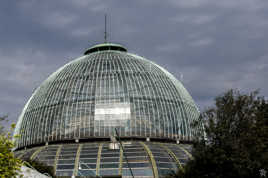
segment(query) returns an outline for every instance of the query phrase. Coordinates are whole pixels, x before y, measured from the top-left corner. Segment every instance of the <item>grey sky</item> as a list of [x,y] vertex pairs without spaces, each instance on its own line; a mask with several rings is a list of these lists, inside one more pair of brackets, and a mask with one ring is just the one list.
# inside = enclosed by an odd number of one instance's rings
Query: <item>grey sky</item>
[[236,88],[246,92],[259,88],[262,96],[268,96],[268,0],[226,0],[222,1],[208,0],[143,0],[129,1],[73,0],[48,0],[44,1],[30,0],[9,0],[0,2],[0,108],[0,115],[8,114],[11,121],[15,123],[24,105],[31,95],[34,89],[40,85],[52,72],[71,60],[82,55],[85,49],[95,44],[103,42],[104,30],[104,14],[108,12],[108,32],[112,31],[109,41],[121,43],[128,48],[129,52],[135,53],[155,62],[165,68],[177,77],[183,76],[183,83],[201,109],[213,104],[213,98],[231,88]]

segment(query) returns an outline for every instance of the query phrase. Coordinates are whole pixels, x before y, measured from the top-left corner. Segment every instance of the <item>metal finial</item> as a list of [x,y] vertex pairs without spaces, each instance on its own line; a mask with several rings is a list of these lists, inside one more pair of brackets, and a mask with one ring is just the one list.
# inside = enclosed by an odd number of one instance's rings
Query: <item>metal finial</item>
[[109,34],[109,38],[111,42],[112,39],[112,24],[111,19],[112,21],[111,13],[109,16],[109,21],[110,25],[109,29],[110,27]]

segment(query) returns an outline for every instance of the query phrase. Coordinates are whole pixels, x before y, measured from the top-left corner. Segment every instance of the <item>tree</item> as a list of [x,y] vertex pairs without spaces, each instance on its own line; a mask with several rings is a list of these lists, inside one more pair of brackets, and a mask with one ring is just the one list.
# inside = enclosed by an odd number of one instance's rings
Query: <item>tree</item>
[[264,170],[268,172],[268,101],[263,97],[259,97],[257,90],[248,94],[243,94],[237,90],[231,90],[215,99],[215,106],[208,109],[201,114],[199,123],[194,123],[195,127],[197,125],[204,124],[205,133],[205,137],[198,137],[195,141],[193,147],[193,153],[194,160],[188,162],[183,171],[178,172],[177,177],[216,177],[220,178],[233,177],[245,177],[261,177],[260,171]]
[[[14,128],[15,128],[15,124],[13,124],[12,123],[10,132],[5,133],[3,130],[3,127],[0,122],[0,125],[0,168],[0,177],[2,178],[19,176],[20,174],[19,175],[20,168],[22,164],[22,161],[16,158],[15,157],[12,151],[13,146],[14,148],[14,142],[13,144],[11,133]],[[4,121],[6,118],[7,117],[2,117],[0,120],[0,121]]]

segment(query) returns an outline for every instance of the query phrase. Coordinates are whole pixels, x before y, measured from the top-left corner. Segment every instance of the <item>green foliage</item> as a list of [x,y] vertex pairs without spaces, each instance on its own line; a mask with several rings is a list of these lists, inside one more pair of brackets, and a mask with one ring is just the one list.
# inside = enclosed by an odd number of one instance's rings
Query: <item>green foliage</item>
[[206,135],[197,139],[196,140],[193,147],[193,154],[194,160],[188,162],[183,173],[182,171],[177,174],[177,177],[211,177],[215,178],[236,177],[234,178],[243,177],[260,177],[260,170],[263,169],[268,170],[268,101],[263,97],[258,97],[258,92],[256,91],[250,93],[249,95],[243,94],[236,90],[231,90],[220,96],[215,99],[215,106],[204,111],[201,115],[201,121],[203,122]]
[[[1,122],[6,121],[7,121],[7,116],[3,116],[5,117],[0,117],[0,174],[0,178],[6,178],[15,177],[17,176],[22,177],[20,171],[22,164],[35,169],[41,173],[47,173],[50,175],[54,175],[54,171],[53,167],[48,166],[42,163],[40,163],[36,161],[28,160],[27,162],[23,162],[19,159],[15,157],[13,152],[12,151],[15,145],[13,139],[12,141],[12,137],[11,133],[15,128],[15,124],[11,124],[10,132],[6,132],[6,130],[4,130],[4,126],[1,123]],[[17,135],[12,136],[15,138],[20,137]]]
[[2,124],[3,121],[7,121],[7,116],[0,116],[0,135],[6,134],[5,133],[4,126]]
[[15,125],[12,125],[11,128],[10,132],[9,132],[5,134],[3,131],[0,135],[0,177],[2,178],[6,178],[13,177],[21,175],[19,174],[20,168],[22,164],[21,160],[20,160],[16,158],[15,157],[12,151],[13,146],[14,148],[14,144],[12,141],[11,131],[15,128]]

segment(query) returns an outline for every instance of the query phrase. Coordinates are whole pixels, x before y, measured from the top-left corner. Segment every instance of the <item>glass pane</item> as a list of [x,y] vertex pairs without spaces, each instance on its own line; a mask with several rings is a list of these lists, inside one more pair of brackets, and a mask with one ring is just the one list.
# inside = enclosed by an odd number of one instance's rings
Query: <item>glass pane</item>
[[58,164],[57,169],[74,169],[74,165],[59,165]]
[[100,175],[104,175],[102,176],[107,175],[105,176],[112,175],[119,175],[119,173],[118,169],[110,169],[104,170],[106,169],[100,169]]
[[73,172],[74,171],[57,171],[56,174],[56,176],[72,176]]
[[162,168],[174,168],[175,169],[177,167],[176,164],[164,163],[157,163],[157,167]]
[[146,156],[146,153],[144,152],[137,152],[135,153],[124,153],[124,156],[128,156],[126,157],[133,156],[131,157],[136,156]]
[[131,168],[147,167],[151,166],[150,165],[149,163],[132,163],[126,164],[128,163],[123,163],[123,168],[128,168],[129,165]]
[[96,174],[96,171],[94,170],[86,170],[78,169],[78,174],[77,175],[82,177],[85,176],[94,176],[95,178]]
[[103,168],[118,168],[119,167],[119,163],[114,163],[112,164],[101,164],[100,167]]
[[174,170],[170,169],[158,169],[159,176],[160,175],[166,175],[170,174],[171,175],[175,175],[176,172]]
[[[61,155],[60,154],[59,159],[75,159],[76,155]],[[55,157],[54,156],[54,158],[55,158]]]
[[79,161],[82,163],[96,163],[97,159],[81,159],[81,157]]
[[[132,169],[132,170],[134,177],[139,176],[153,176],[153,174],[152,169]],[[122,172],[123,176],[131,176],[131,174],[130,169],[122,169]]]
[[58,164],[74,164],[75,162],[75,160],[73,159],[71,160],[58,160]]
[[80,155],[80,158],[96,158],[97,156],[97,152],[95,155],[89,154],[91,155],[86,155],[84,154],[85,155]]
[[80,163],[79,167],[80,165],[79,169],[95,169],[96,168],[96,164],[90,164]]
[[120,155],[118,154],[103,154],[100,156],[105,157],[118,157]]
[[158,157],[154,157],[157,162],[159,161],[160,162],[170,162],[170,159],[168,158]]
[[117,158],[101,158],[101,163],[104,162],[119,162],[119,157]]
[[[144,156],[140,157],[127,157],[128,162],[144,162],[149,160],[149,158]],[[124,156],[123,161],[124,162],[126,162],[126,158]]]

